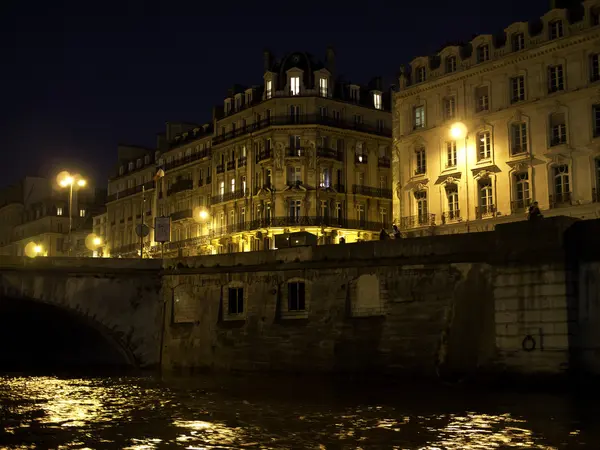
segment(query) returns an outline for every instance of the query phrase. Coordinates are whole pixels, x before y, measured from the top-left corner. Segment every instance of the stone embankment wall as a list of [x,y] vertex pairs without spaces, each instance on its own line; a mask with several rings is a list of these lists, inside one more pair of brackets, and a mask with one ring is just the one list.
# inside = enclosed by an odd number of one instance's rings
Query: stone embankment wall
[[[429,237],[392,241],[286,249],[276,251],[189,258],[166,262],[163,285],[166,314],[162,353],[164,369],[223,369],[315,372],[372,371],[431,376],[436,374],[463,375],[486,371],[499,372],[560,374],[571,368],[598,369],[593,350],[585,347],[600,348],[599,326],[586,325],[582,335],[575,278],[597,294],[599,264],[587,263],[578,269],[577,252],[567,252],[568,247],[581,246],[590,223],[583,226],[572,219],[560,217],[533,223],[524,222],[501,225],[493,232]],[[303,284],[304,311],[290,310],[290,296],[296,295],[291,285]],[[232,291],[236,302],[243,302],[243,312],[234,314],[229,306]],[[588,323],[598,304],[586,300]],[[577,235],[581,242],[575,244],[569,235]]]

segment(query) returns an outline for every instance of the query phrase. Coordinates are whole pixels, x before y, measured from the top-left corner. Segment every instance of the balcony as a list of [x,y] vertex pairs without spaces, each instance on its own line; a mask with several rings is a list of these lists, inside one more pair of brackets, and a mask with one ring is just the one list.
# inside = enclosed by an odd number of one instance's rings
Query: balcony
[[526,212],[528,208],[531,204],[531,199],[521,199],[519,200],[511,201],[511,213],[513,214],[517,214]]
[[335,160],[339,161],[343,161],[343,152],[338,150],[324,147],[318,147],[317,150],[317,156],[323,158],[335,159]]
[[261,150],[258,155],[257,162],[259,162],[272,158],[272,153],[271,149],[264,149],[266,150]]
[[355,163],[358,164],[367,164],[368,162],[368,158],[366,154],[356,154],[355,157]]
[[221,174],[225,172],[225,166],[224,164],[220,164],[216,166],[216,172],[217,174]]
[[408,229],[422,227],[431,226],[435,226],[435,214],[420,214],[418,215],[402,217],[401,216],[400,221],[399,228],[404,229]]
[[390,189],[370,187],[371,186],[358,185],[354,184],[352,187],[352,194],[380,198],[392,199],[392,190]]
[[306,150],[302,147],[293,148],[287,147],[286,150],[286,156],[291,157],[302,157],[306,156]]
[[390,168],[391,166],[390,159],[387,157],[379,157],[378,160],[378,167],[383,168]]
[[238,168],[245,167],[247,164],[247,157],[246,156],[238,158]]
[[246,135],[271,126],[306,125],[322,125],[347,130],[352,130],[384,137],[391,137],[391,129],[387,128],[383,128],[366,123],[356,123],[352,120],[345,120],[326,117],[316,114],[308,114],[304,115],[293,115],[275,116],[263,119],[259,122],[247,125],[217,136],[213,137],[213,146],[238,137]]
[[194,217],[191,209],[185,209],[187,210],[178,211],[174,213],[171,214],[170,217],[172,221],[176,221],[190,218]]
[[461,220],[460,211],[461,210],[455,210],[453,211],[447,211],[443,213],[442,214],[441,219],[442,225],[449,223],[456,222]]
[[211,158],[211,149],[204,149],[204,150],[194,153],[172,161],[167,163],[163,166],[165,172],[184,165],[206,158]]
[[107,203],[120,199],[136,194],[141,192],[150,190],[155,188],[155,183],[153,179],[151,181],[135,186],[113,194],[107,195]]
[[387,227],[390,224],[383,224],[380,222],[374,222],[356,219],[352,220],[340,218],[313,216],[297,216],[293,217],[287,216],[280,217],[260,218],[250,221],[234,223],[214,229],[214,235],[218,236],[273,227],[277,228],[292,227],[324,227],[339,228],[361,230],[379,232],[383,227]]
[[550,208],[564,207],[572,205],[572,192],[566,192],[564,193],[555,194],[549,196],[549,202]]
[[476,219],[482,219],[488,217],[494,217],[496,214],[496,206],[492,204],[489,205],[479,206],[475,208],[475,213]]
[[184,191],[193,189],[193,180],[189,179],[181,179],[179,180],[178,180],[173,184],[171,186],[167,191],[167,196],[168,196]]
[[248,189],[244,190],[240,189],[235,191],[222,194],[215,195],[211,197],[211,204],[215,204],[243,198],[248,194]]
[[211,176],[207,176],[206,179],[205,183],[206,185],[210,185],[212,180],[212,177]]
[[228,171],[235,170],[235,162],[234,160],[232,161],[228,161],[226,164],[226,170]]

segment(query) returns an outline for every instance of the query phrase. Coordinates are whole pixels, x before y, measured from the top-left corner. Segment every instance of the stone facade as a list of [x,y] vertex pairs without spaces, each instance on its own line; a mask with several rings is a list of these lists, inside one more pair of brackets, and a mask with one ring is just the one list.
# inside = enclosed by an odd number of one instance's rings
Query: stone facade
[[545,216],[566,215],[582,218],[597,218],[599,213],[598,192],[600,188],[600,75],[599,59],[600,31],[599,22],[600,1],[586,0],[572,9],[552,9],[538,21],[514,23],[507,27],[503,36],[480,35],[463,47],[448,46],[434,56],[415,58],[408,69],[401,72],[399,92],[394,94],[394,218],[406,231],[442,233],[491,230],[495,224],[522,219],[531,203],[537,200]]
[[[233,86],[221,106],[215,108],[213,122],[205,125],[167,124],[166,138],[159,142],[158,151],[146,150],[128,160],[121,158],[118,174],[109,181],[108,244],[111,255],[136,255],[140,242],[133,232],[143,217],[148,224],[157,216],[171,218],[171,241],[164,246],[165,256],[229,253],[275,248],[274,236],[289,231],[308,231],[317,235],[320,243],[335,243],[342,237],[348,242],[376,239],[381,228],[391,228],[392,202],[391,177],[391,120],[389,92],[384,91],[380,79],[375,77],[366,87],[339,79],[335,71],[335,52],[328,48],[324,64],[305,52],[295,52],[276,60],[268,51],[264,56],[264,84],[260,86]],[[150,256],[157,255],[163,250],[149,235],[146,247]],[[161,178],[154,182],[151,177],[153,165],[162,168]],[[140,202],[144,203],[144,215],[139,216]]]

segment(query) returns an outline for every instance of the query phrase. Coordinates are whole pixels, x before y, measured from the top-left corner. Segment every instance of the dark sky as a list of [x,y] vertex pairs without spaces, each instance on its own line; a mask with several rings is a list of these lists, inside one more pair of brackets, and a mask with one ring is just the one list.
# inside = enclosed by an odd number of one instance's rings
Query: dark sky
[[352,2],[300,1],[294,0],[253,2],[249,1],[123,1],[119,2],[4,0],[0,5],[0,147],[4,164],[4,185],[24,175],[45,172],[53,168],[77,168],[103,185],[116,160],[116,145],[120,142],[154,146],[156,133],[162,131],[166,121],[206,122],[210,120],[212,104],[221,102],[232,84],[259,84],[262,80],[262,50],[267,47],[279,56],[288,51],[305,50],[323,59],[326,46],[331,43],[336,49],[338,71],[351,81],[366,82],[373,76],[381,75],[391,83],[400,65],[417,56],[431,54],[448,41],[467,41],[475,34],[493,33],[516,21],[540,17],[548,8],[550,0],[506,0],[497,2],[477,0],[382,1]]

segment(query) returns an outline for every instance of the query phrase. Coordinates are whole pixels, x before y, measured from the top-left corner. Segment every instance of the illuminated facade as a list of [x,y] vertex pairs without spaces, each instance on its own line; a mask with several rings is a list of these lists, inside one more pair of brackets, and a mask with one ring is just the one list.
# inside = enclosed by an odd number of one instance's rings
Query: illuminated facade
[[409,70],[400,74],[400,89],[394,96],[394,155],[393,160],[394,218],[408,234],[448,233],[491,229],[496,223],[524,219],[529,205],[536,200],[545,216],[564,215],[595,219],[600,211],[600,84],[599,55],[600,51],[599,0],[586,0],[572,10],[552,9],[539,20],[528,23],[515,23],[506,28],[503,36],[481,35],[462,47],[447,47],[433,57],[420,57],[413,60]]
[[[376,78],[366,87],[342,81],[335,76],[335,53],[329,48],[324,65],[305,53],[292,53],[277,61],[265,51],[263,85],[247,87],[237,86],[231,89],[222,107],[215,108],[212,124],[201,126],[182,124],[167,124],[167,133],[157,152],[147,150],[134,158],[121,160],[120,173],[109,182],[108,224],[115,229],[108,232],[111,255],[135,256],[140,240],[132,234],[135,203],[140,205],[140,186],[145,185],[147,217],[166,216],[171,217],[171,241],[164,246],[165,256],[238,252],[274,248],[274,236],[285,232],[306,231],[316,234],[320,243],[337,243],[342,236],[348,242],[378,239],[380,229],[391,227],[392,190],[390,169],[391,119],[389,93],[383,90],[380,79]],[[150,235],[146,246],[151,255],[161,250]],[[164,170],[164,177],[151,181],[158,166]]]

